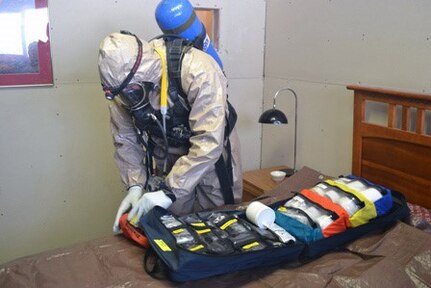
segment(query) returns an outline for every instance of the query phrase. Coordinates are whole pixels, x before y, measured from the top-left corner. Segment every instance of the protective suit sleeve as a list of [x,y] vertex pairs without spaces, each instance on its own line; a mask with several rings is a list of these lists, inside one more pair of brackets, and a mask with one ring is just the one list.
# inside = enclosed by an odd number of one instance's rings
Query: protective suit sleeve
[[136,185],[144,187],[146,180],[146,168],[143,160],[145,156],[144,150],[141,144],[139,144],[131,116],[121,105],[115,101],[112,101],[110,106],[111,126],[112,133],[115,150],[114,159],[119,169],[121,178],[124,184],[128,187]]
[[192,192],[203,176],[212,169],[222,153],[227,110],[226,87],[227,82],[225,77],[215,61],[207,55],[200,51],[195,50],[191,55],[188,54],[184,57],[182,67],[182,81],[183,89],[187,94],[187,98],[191,107],[189,118],[189,122],[193,135],[190,139],[191,146],[189,150],[188,154],[181,156],[175,163],[166,179],[167,184],[172,190],[177,198]]

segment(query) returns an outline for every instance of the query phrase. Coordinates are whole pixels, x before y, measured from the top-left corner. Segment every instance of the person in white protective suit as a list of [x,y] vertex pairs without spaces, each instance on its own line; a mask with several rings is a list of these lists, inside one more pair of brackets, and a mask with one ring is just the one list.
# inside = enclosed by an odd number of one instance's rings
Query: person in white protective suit
[[[101,43],[99,53],[99,70],[102,83],[107,98],[112,100],[110,106],[111,124],[115,150],[114,158],[119,169],[122,180],[127,188],[127,194],[121,203],[116,216],[113,229],[119,233],[119,217],[129,211],[128,220],[137,219],[157,205],[169,210],[178,215],[182,215],[231,203],[240,203],[242,196],[242,175],[239,140],[235,128],[231,129],[229,136],[225,137],[229,113],[227,97],[227,80],[217,64],[211,56],[195,48],[188,49],[182,56],[180,87],[186,93],[185,98],[175,102],[169,94],[167,104],[167,113],[163,114],[161,98],[163,83],[162,74],[167,51],[165,39],[156,39],[149,42],[144,41],[132,34],[123,32],[110,34]],[[221,159],[231,163],[230,175],[231,197],[227,199],[216,169],[216,163]],[[182,110],[177,117],[173,110]],[[185,137],[174,140],[177,134]],[[182,107],[178,109],[173,107],[180,103]],[[175,121],[178,117],[182,119]]]

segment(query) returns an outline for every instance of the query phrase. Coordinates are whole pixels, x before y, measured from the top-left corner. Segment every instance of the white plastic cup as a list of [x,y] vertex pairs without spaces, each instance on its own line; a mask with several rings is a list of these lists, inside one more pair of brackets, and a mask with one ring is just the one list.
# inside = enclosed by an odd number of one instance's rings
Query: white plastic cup
[[374,203],[375,202],[381,198],[382,198],[382,194],[375,188],[371,187],[361,192],[368,200]]
[[258,201],[254,201],[249,204],[246,210],[246,216],[249,221],[253,223],[260,228],[266,228],[271,225],[275,222],[275,214],[274,210],[269,207]]

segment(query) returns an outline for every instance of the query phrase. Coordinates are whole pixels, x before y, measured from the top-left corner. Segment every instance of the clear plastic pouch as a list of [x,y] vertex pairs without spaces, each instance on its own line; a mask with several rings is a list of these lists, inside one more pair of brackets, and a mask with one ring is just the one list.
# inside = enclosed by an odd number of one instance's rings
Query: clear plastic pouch
[[335,180],[336,184],[337,183],[343,184],[352,189],[360,193],[366,197],[366,198],[372,202],[376,202],[378,200],[383,197],[383,190],[376,186],[370,186],[367,182],[360,179],[354,179],[347,177],[341,177]]
[[180,217],[180,219],[181,221],[194,227],[201,227],[206,226],[205,222],[196,214],[189,214],[191,215],[187,215]]
[[[285,202],[284,207],[287,208],[285,212],[281,211],[279,212],[290,214],[291,217],[302,223],[311,227],[312,228],[316,228],[316,225],[324,225],[323,229],[330,224],[337,218],[336,214],[320,206],[313,203],[300,195],[297,195]],[[325,219],[325,221],[322,220]]]
[[187,228],[183,227],[184,228],[179,228],[172,231],[171,232],[174,237],[175,237],[176,241],[176,243],[180,245],[182,244],[196,242],[195,237],[189,232]]
[[[243,220],[237,217],[223,213],[214,213],[208,216],[208,220],[209,222],[228,234],[228,238],[236,249],[243,251],[253,251],[265,248],[266,246],[260,239],[258,235],[251,230],[250,224]],[[260,245],[253,244],[251,247],[246,245],[256,242]],[[247,248],[242,248],[245,246]]]
[[191,251],[195,251],[199,253],[225,255],[233,252],[234,248],[230,240],[226,239],[229,237],[228,233],[218,228],[212,220],[216,222],[221,221],[227,216],[222,213],[198,213],[196,214],[191,214],[180,217],[180,220],[185,223],[195,236],[195,243],[191,242],[189,245],[183,245],[181,246]]
[[213,254],[218,254],[222,255],[229,254],[233,252],[234,252],[234,248],[232,244],[228,239],[224,238],[221,237],[219,233],[218,234],[216,230],[210,229],[210,231],[204,233],[200,233],[198,237],[200,242],[204,245],[206,249],[205,252],[207,252]]
[[192,246],[198,244],[198,242],[197,238],[186,226],[181,220],[174,216],[169,214],[160,217],[160,220],[163,225],[167,228],[174,237],[177,244],[181,246],[188,246],[186,247]]
[[[343,190],[333,186],[327,183],[322,182],[310,189],[312,191],[331,200],[332,202],[337,204],[341,206],[348,212],[349,216],[351,216],[364,206],[364,203],[353,194],[347,192]],[[353,182],[355,182],[350,179],[343,177],[333,181],[336,183],[338,183],[346,186]],[[357,185],[359,188],[359,184],[354,184]]]
[[277,247],[282,246],[283,246],[283,243],[281,243],[278,237],[273,233],[269,230],[264,228],[260,228],[257,226],[252,224],[247,223],[249,226],[251,230],[252,230],[259,235],[260,238],[264,239],[267,244],[268,242],[268,245]]
[[310,190],[313,191],[322,196],[324,196],[328,188],[328,185],[324,183],[318,183],[318,184],[311,188]]
[[307,213],[306,213],[302,210],[298,208],[281,206],[282,207],[279,207],[277,211],[300,222],[305,225],[309,226],[311,228],[316,228],[316,223],[309,217]]
[[[348,186],[349,184],[354,183],[355,186],[364,188],[366,186],[363,181],[356,180],[352,181],[346,185],[336,181],[332,180],[326,180],[325,182],[330,185],[332,190],[340,191],[340,193],[344,193],[348,196],[347,199],[345,197],[338,200],[339,205],[342,206],[349,216],[349,221],[351,226],[356,227],[368,223],[368,221],[376,217],[377,215],[377,211],[375,206],[373,202],[371,201],[359,191]],[[366,189],[362,191],[366,191]]]
[[184,225],[181,221],[172,215],[163,215],[160,219],[163,225],[168,229],[172,229],[180,227]]
[[352,181],[346,184],[345,185],[350,188],[359,192],[361,192],[369,188],[365,183],[359,180],[352,180]]

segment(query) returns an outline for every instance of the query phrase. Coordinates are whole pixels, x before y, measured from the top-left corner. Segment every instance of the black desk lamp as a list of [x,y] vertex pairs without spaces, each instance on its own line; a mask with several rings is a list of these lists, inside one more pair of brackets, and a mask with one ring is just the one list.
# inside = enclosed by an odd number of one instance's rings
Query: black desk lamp
[[293,175],[296,171],[296,153],[297,131],[297,96],[293,89],[287,88],[282,88],[277,91],[273,97],[273,108],[266,111],[261,115],[259,119],[259,123],[266,124],[280,125],[281,124],[287,124],[288,120],[285,114],[281,111],[276,108],[276,98],[279,93],[283,91],[290,91],[294,95],[295,101],[295,118],[294,141],[294,161],[293,169],[285,169],[281,171],[286,172],[287,176]]

